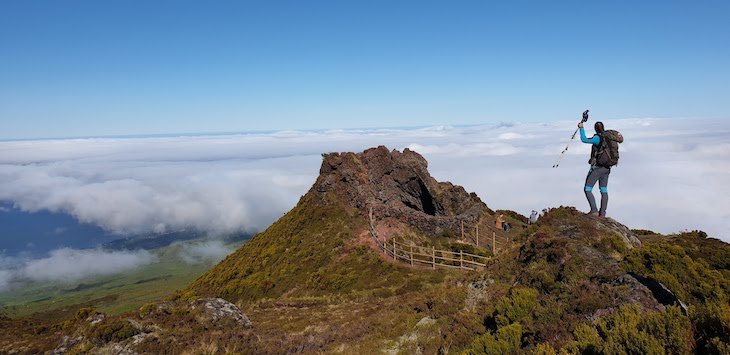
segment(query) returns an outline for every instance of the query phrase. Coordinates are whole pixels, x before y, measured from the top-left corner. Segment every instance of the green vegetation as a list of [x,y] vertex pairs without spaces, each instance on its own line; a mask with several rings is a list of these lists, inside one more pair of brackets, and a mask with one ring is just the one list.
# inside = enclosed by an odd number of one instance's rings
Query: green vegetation
[[625,305],[620,307],[618,311],[606,317],[599,319],[596,325],[583,323],[574,330],[575,340],[566,347],[572,353],[613,354],[625,353],[636,354],[690,354],[693,348],[692,330],[689,320],[678,307],[670,307],[663,311],[657,312],[646,312],[636,305]]
[[491,355],[510,354],[517,354],[521,353],[521,349],[522,327],[517,323],[501,326],[496,332],[496,334],[486,333],[475,340],[472,344],[469,349],[465,350],[463,354],[487,354]]
[[253,301],[265,298],[278,298],[285,294],[289,297],[313,296],[331,294],[343,294],[366,290],[383,294],[389,294],[418,289],[425,283],[436,283],[443,279],[444,272],[433,272],[425,273],[384,262],[374,249],[364,246],[356,238],[370,238],[368,234],[362,235],[366,228],[366,220],[355,210],[344,207],[333,198],[325,203],[315,194],[310,193],[304,196],[294,208],[263,232],[256,235],[245,245],[198,279],[183,293],[183,297],[208,296],[220,297],[233,301]]
[[[727,354],[729,349],[730,325],[729,282],[725,260],[730,246],[715,240],[709,240],[699,231],[667,237],[652,235],[641,248],[629,249],[619,237],[596,228],[595,222],[570,208],[552,209],[537,227],[531,227],[519,238],[525,241],[512,262],[504,259],[492,270],[499,270],[506,282],[513,274],[519,280],[518,285],[509,288],[509,293],[496,301],[492,313],[485,318],[485,329],[464,351],[470,354],[513,353],[555,354],[560,353],[606,354],[687,353]],[[689,306],[688,314],[673,305],[657,311],[653,299],[646,299],[636,292],[637,284],[624,276],[627,271],[643,277],[661,282]],[[586,324],[586,317],[595,321]]]
[[[654,234],[642,235],[643,247],[629,248],[613,222],[587,217],[573,208],[554,208],[536,224],[515,232],[512,243],[490,261],[485,270],[468,272],[410,267],[385,258],[372,246],[365,219],[357,210],[344,208],[334,198],[311,193],[305,196],[293,210],[168,301],[140,300],[131,312],[108,316],[97,324],[89,324],[98,310],[86,307],[65,318],[47,322],[0,318],[0,325],[12,331],[0,337],[0,352],[26,347],[27,352],[40,352],[57,347],[59,334],[85,337],[70,350],[79,353],[112,342],[130,343],[135,334],[150,332],[154,334],[133,347],[139,352],[328,353],[373,353],[385,350],[392,353],[535,354],[730,354],[730,281],[725,258],[730,248],[696,231],[668,237]],[[211,321],[202,308],[193,308],[191,301],[199,297],[222,297],[236,304],[253,322],[253,328],[238,327],[230,318]],[[644,278],[661,282],[689,306],[687,310],[659,304],[651,292],[636,280]],[[413,235],[408,240],[487,256],[489,251],[445,238]],[[94,288],[74,287],[80,293]],[[138,280],[154,279],[159,282],[152,274]]]
[[722,258],[730,255],[730,249],[725,243],[706,239],[706,234],[699,232],[693,232],[656,240],[632,252],[625,259],[624,268],[641,276],[657,280],[674,292],[681,300],[690,305],[689,316],[695,332],[694,336],[698,350],[709,353],[727,353],[730,348],[730,279],[727,261]]
[[[0,302],[7,316],[14,317],[28,316],[37,313],[34,317],[47,318],[62,318],[72,316],[79,307],[93,307],[104,313],[115,314],[138,309],[143,304],[162,300],[176,291],[184,288],[197,277],[209,269],[211,264],[186,264],[179,256],[182,244],[174,244],[169,246],[152,251],[157,257],[158,261],[130,272],[81,280],[72,284],[40,282],[31,283],[21,288],[2,293],[0,293]],[[231,244],[232,249],[241,244]]]
[[131,337],[139,333],[128,321],[120,320],[116,320],[111,322],[103,322],[98,325],[91,327],[90,337],[94,342],[104,343],[112,341],[120,341]]

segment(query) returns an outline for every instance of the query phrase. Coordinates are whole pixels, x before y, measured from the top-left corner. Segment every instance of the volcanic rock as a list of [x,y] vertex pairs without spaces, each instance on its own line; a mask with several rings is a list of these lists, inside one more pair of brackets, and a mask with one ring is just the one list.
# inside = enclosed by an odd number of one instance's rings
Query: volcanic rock
[[407,148],[400,152],[396,150],[389,151],[385,146],[379,146],[360,153],[334,153],[324,154],[319,177],[312,188],[326,204],[336,195],[338,201],[346,201],[351,206],[368,214],[371,209],[376,219],[388,219],[399,221],[428,235],[441,235],[447,232],[455,233],[460,227],[461,221],[472,226],[486,213],[491,213],[487,206],[473,193],[467,193],[463,187],[447,182],[438,182],[428,172],[428,163],[420,154]]

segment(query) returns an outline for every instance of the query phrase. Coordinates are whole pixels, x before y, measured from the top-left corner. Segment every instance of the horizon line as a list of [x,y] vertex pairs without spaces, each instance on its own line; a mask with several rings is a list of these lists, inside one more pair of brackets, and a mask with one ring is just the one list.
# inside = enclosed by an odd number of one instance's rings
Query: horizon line
[[[354,132],[359,131],[396,130],[410,130],[437,127],[445,127],[462,128],[486,126],[491,124],[497,127],[504,125],[514,125],[530,123],[541,124],[560,122],[567,122],[572,120],[566,119],[550,120],[533,122],[513,120],[501,120],[489,121],[482,123],[460,124],[441,124],[402,126],[361,127],[345,128],[322,128],[300,129],[262,129],[242,130],[199,132],[146,133],[132,134],[86,135],[52,136],[25,138],[0,138],[0,143],[19,142],[46,141],[81,140],[98,139],[140,139],[163,138],[192,137],[208,137],[225,136],[248,135],[269,135],[281,132],[306,132],[310,133],[334,131]],[[625,120],[656,120],[695,119],[708,120],[725,119],[720,117],[714,117],[710,118],[702,117],[629,117],[627,118],[611,118],[602,120],[620,121]]]

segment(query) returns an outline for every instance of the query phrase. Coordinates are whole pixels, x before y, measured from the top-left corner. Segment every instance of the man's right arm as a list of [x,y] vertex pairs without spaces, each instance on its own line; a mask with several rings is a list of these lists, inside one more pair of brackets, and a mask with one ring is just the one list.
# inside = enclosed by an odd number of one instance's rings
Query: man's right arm
[[584,143],[592,144],[597,145],[600,143],[600,137],[597,135],[592,136],[594,137],[588,138],[586,137],[585,132],[583,126],[579,128],[581,140]]

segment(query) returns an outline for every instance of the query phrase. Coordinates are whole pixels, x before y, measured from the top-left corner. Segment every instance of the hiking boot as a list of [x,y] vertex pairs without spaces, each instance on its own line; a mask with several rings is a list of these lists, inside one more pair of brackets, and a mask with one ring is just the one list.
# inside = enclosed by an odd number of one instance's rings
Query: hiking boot
[[599,212],[595,211],[593,212],[589,212],[585,214],[589,216],[599,217]]

